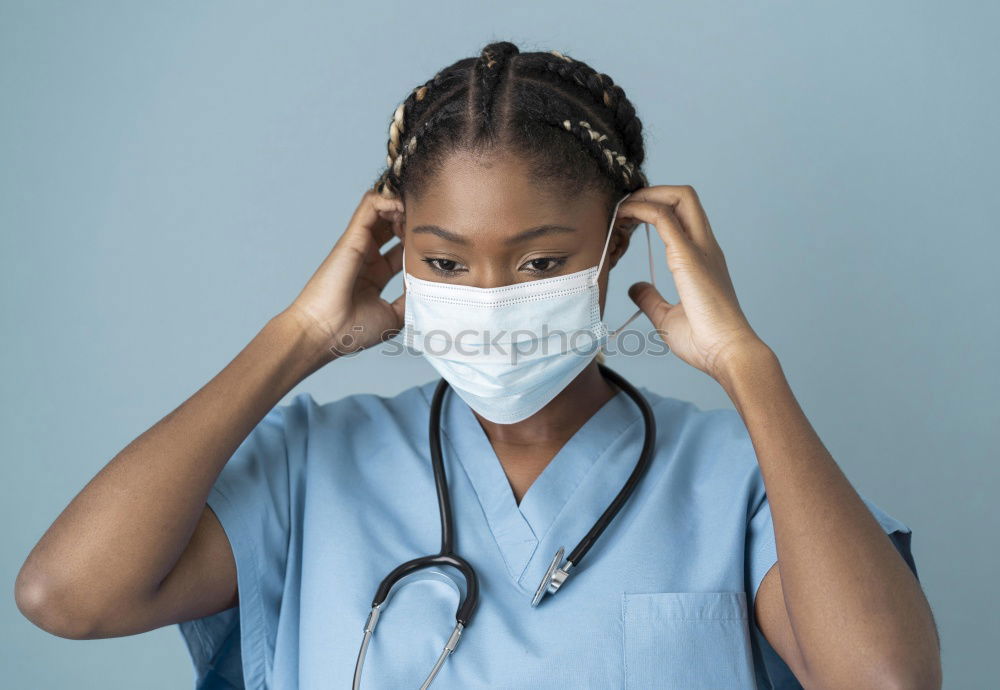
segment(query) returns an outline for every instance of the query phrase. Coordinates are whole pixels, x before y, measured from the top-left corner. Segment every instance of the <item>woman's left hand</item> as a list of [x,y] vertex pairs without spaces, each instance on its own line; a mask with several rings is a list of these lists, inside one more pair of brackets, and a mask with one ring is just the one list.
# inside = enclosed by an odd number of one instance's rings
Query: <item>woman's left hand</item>
[[734,357],[764,344],[751,327],[739,304],[722,251],[716,240],[695,190],[689,185],[672,186],[663,185],[637,189],[619,206],[617,219],[627,218],[653,224],[666,245],[666,259],[680,298],[676,305],[669,302],[649,282],[640,282],[630,286],[629,295],[655,326],[661,338],[680,359],[719,380],[727,374],[727,367]]

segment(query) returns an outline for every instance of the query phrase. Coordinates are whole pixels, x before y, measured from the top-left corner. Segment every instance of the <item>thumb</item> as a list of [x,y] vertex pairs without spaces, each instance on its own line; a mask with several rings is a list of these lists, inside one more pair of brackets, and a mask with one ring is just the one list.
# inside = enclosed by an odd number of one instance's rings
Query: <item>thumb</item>
[[653,324],[658,326],[674,306],[661,295],[655,286],[648,282],[641,281],[632,285],[628,290],[628,295],[650,320]]
[[405,289],[404,292],[391,303],[393,309],[398,318],[398,323],[402,325],[405,321]]

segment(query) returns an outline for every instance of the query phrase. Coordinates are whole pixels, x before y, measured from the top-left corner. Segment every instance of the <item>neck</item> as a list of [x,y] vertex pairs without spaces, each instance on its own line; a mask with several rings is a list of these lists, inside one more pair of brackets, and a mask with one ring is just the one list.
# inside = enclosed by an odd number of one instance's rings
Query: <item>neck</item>
[[617,387],[607,381],[601,374],[595,359],[565,388],[543,408],[527,419],[511,424],[498,424],[475,414],[491,443],[512,446],[541,446],[555,444],[560,445],[571,437],[590,417],[617,393]]

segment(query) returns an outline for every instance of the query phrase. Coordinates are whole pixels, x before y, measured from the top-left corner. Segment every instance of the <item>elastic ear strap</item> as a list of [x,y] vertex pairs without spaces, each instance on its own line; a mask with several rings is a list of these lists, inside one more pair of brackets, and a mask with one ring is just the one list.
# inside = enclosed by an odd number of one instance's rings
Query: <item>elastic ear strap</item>
[[644,225],[647,242],[648,256],[650,279],[651,284],[655,287],[656,283],[655,284],[654,264],[650,232],[648,223],[644,221]]
[[630,196],[631,192],[620,199],[616,204],[612,219],[610,224],[602,254],[597,269],[597,274],[594,279],[596,283],[597,278],[600,274],[606,255],[612,233],[617,216],[618,210],[622,202]]
[[[643,222],[647,240],[648,258],[650,277],[650,283],[655,287],[654,264],[651,239],[648,222]],[[637,309],[621,326],[609,332],[609,336],[615,336],[620,332],[630,323],[641,314],[643,313],[641,309]]]

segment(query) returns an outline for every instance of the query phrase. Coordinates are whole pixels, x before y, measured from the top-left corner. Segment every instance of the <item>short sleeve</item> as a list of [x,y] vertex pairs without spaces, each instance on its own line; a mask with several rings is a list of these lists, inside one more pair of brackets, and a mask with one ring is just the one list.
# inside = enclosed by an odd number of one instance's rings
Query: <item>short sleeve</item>
[[272,408],[239,446],[223,468],[206,499],[226,533],[236,562],[239,605],[212,615],[179,623],[179,630],[187,646],[194,666],[196,690],[214,690],[268,687],[284,584],[290,531],[290,484],[294,466],[289,457],[289,437],[303,432],[297,411],[304,393],[288,404]]
[[[777,560],[776,544],[770,507],[758,468],[756,476],[758,483],[751,506],[747,529],[746,550],[746,580],[749,605],[752,610],[760,585],[764,577]],[[753,652],[758,686],[763,689],[798,690],[802,688],[787,665],[770,645],[758,626],[751,610],[748,615],[752,623]],[[916,577],[917,572],[911,549],[911,529],[905,524],[887,513],[859,492],[861,498],[888,536]]]

